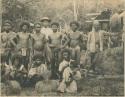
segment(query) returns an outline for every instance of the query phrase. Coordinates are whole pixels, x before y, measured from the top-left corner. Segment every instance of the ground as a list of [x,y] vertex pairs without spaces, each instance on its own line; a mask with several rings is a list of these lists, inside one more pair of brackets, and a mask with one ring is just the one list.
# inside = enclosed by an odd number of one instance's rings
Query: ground
[[20,96],[61,96],[59,95],[68,96],[123,96],[124,94],[124,78],[123,76],[111,77],[102,77],[100,78],[96,76],[97,77],[90,78],[88,77],[81,80],[77,82],[78,84],[78,93],[74,94],[66,93],[60,94],[56,92],[51,92],[37,93],[34,88],[26,88],[22,89]]

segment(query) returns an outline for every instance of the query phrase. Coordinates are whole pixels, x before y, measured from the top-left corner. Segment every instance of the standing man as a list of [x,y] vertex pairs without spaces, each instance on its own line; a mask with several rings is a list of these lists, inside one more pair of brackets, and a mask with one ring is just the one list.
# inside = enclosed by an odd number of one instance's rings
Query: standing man
[[6,20],[3,25],[3,32],[1,34],[1,49],[3,52],[3,54],[1,54],[3,60],[0,61],[3,61],[4,59],[5,64],[7,65],[11,64],[9,65],[12,65],[11,59],[11,55],[14,50],[16,46],[16,39],[15,41],[16,37],[16,33],[12,31],[12,25],[11,21],[7,20]]
[[66,41],[64,44],[62,37],[63,39],[62,34],[63,33],[59,32],[59,24],[56,22],[52,23],[51,25],[53,32],[49,37],[48,35],[49,41],[49,47],[51,48],[52,54],[52,69],[54,73],[57,73],[58,67],[59,62],[60,64],[61,58],[61,53],[62,49],[63,49],[67,46]]
[[12,31],[12,25],[11,21],[7,20],[3,23],[3,30],[1,34],[0,33],[1,39],[0,43],[1,43],[0,47],[1,61],[1,75],[2,81],[6,81],[10,79],[10,72],[12,69],[12,55],[15,51],[16,43],[15,36],[16,38],[16,33]]
[[17,39],[18,40],[17,43],[17,47],[18,55],[19,55],[21,59],[21,64],[20,62],[21,66],[20,69],[21,71],[24,67],[28,72],[29,57],[30,50],[29,52],[30,48],[30,44],[31,44],[29,40],[30,40],[30,35],[29,31],[30,25],[28,22],[23,22],[20,26],[20,32],[18,32]]
[[77,30],[79,29],[79,23],[76,21],[74,21],[70,23],[71,32],[69,33],[69,37],[70,41],[69,44],[71,52],[72,52],[71,57],[74,61],[75,59],[75,62],[76,66],[80,65],[80,45],[82,41],[83,43],[83,37],[81,32]]
[[51,28],[50,29],[50,24],[51,20],[47,17],[43,17],[41,20],[42,25],[43,27],[41,29],[41,33],[45,35],[47,42],[45,49],[45,55],[47,58],[47,64],[50,64],[52,59],[52,54],[51,50],[48,45],[48,36],[52,36],[51,35],[53,32]]
[[95,62],[94,62],[96,54],[100,51],[103,51],[103,41],[102,36],[103,38],[102,34],[103,35],[100,31],[100,30],[99,26],[100,28],[99,22],[95,20],[93,23],[93,30],[90,32],[89,32],[88,36],[87,49],[90,53],[91,59],[91,67],[92,71],[95,71]]
[[51,28],[50,27],[51,20],[47,17],[43,17],[41,20],[42,25],[43,27],[41,29],[41,33],[45,34],[46,38],[47,40],[49,35],[50,36],[53,32]]
[[33,36],[31,36],[32,38],[32,45],[33,53],[33,57],[34,57],[38,56],[42,58],[43,57],[45,56],[45,48],[46,42],[46,38],[44,34],[40,32],[41,28],[41,24],[40,23],[36,23],[35,26],[35,30],[34,28],[35,33],[31,35]]

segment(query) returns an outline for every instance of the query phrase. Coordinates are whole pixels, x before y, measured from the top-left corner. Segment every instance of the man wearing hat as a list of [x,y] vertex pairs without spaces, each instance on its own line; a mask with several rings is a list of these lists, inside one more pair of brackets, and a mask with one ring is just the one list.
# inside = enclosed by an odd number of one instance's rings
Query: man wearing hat
[[[48,37],[49,35],[50,37],[53,32],[51,28],[49,27],[50,25],[51,20],[47,17],[43,17],[41,20],[41,22],[43,27],[41,29],[41,34],[42,32],[45,36],[47,41],[48,41]],[[51,50],[48,45],[48,43],[45,48],[45,52],[47,59],[47,63],[49,64],[52,59],[52,54]]]
[[43,27],[41,29],[41,33],[45,34],[46,35],[46,39],[48,39],[48,35],[49,37],[52,33],[53,32],[51,28],[49,27],[50,25],[51,20],[47,17],[43,17],[41,20],[41,22]]

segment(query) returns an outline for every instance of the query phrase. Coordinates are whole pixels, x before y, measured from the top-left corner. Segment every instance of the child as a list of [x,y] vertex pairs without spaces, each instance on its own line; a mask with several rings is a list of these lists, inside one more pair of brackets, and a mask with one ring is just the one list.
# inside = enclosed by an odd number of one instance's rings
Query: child
[[63,60],[60,64],[59,67],[60,79],[60,83],[58,88],[58,92],[64,93],[65,92],[72,93],[76,93],[77,91],[77,84],[74,78],[73,79],[74,74],[77,75],[71,70],[70,63],[70,52],[68,50],[64,50],[63,53]]

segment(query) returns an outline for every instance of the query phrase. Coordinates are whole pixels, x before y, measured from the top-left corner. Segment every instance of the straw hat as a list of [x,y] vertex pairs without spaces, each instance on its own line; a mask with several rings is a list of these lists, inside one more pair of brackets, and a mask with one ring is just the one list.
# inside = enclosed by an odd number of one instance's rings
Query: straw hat
[[39,21],[44,22],[42,21],[47,20],[48,22],[52,22],[50,21],[52,20],[47,17],[44,17]]

